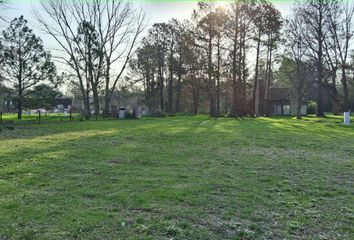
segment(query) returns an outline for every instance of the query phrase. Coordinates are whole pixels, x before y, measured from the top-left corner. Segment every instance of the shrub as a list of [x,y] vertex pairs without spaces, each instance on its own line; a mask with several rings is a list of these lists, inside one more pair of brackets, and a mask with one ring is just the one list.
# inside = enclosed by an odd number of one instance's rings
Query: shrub
[[313,101],[309,101],[311,102],[308,102],[308,114],[316,114],[317,110],[317,103]]
[[163,111],[159,109],[154,110],[156,111],[151,112],[151,116],[154,117],[167,117],[167,114]]
[[131,119],[135,118],[135,115],[133,111],[132,110],[128,110],[128,108],[125,112],[125,118],[127,119]]

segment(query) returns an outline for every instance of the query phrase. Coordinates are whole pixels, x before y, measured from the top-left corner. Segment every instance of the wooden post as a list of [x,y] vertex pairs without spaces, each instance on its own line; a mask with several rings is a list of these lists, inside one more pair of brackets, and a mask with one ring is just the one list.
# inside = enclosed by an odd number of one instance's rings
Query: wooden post
[[38,110],[39,118],[39,123],[41,123],[41,110]]
[[72,112],[71,108],[69,113],[70,119],[71,122],[72,120]]

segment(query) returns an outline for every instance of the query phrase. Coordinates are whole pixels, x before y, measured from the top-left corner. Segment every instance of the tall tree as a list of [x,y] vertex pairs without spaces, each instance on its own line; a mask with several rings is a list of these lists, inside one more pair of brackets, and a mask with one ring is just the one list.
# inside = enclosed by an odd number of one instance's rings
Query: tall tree
[[134,79],[136,85],[140,84],[144,90],[145,98],[145,103],[150,110],[154,111],[157,106],[157,86],[155,74],[158,66],[158,61],[155,46],[146,43],[141,47],[139,48],[134,58],[130,62],[130,67],[133,76],[137,77],[137,79]]
[[193,39],[192,24],[188,21],[184,21],[183,23],[179,22],[176,22],[177,37],[176,42],[176,51],[177,55],[176,60],[176,65],[175,69],[177,77],[176,85],[175,90],[176,88],[175,107],[175,112],[181,112],[181,108],[182,84],[182,78],[186,73],[186,62],[188,57],[187,55],[191,47],[195,46],[195,43],[191,41]]
[[280,13],[274,6],[269,4],[270,5],[266,5],[266,11],[267,15],[266,20],[266,30],[265,28],[266,35],[266,39],[265,43],[266,49],[266,60],[265,83],[265,103],[264,110],[266,114],[268,110],[268,102],[270,98],[270,87],[272,83],[272,76],[273,68],[272,70],[274,50],[277,48],[277,44],[280,39],[280,31],[282,24],[282,18]]
[[254,78],[253,89],[253,95],[252,99],[254,108],[254,114],[258,115],[260,113],[259,106],[256,99],[257,95],[256,93],[258,85],[260,56],[261,50],[262,38],[266,33],[266,23],[265,19],[267,15],[265,12],[267,2],[259,2],[253,9],[251,13],[251,17],[253,20],[253,24],[252,28],[254,33],[253,40],[255,41],[256,45],[256,57]]
[[217,117],[216,104],[216,83],[214,71],[214,63],[213,59],[214,47],[214,42],[220,29],[218,28],[217,19],[218,19],[215,10],[216,5],[215,2],[209,1],[198,2],[198,9],[194,11],[193,16],[194,19],[197,23],[197,37],[199,41],[199,46],[204,50],[208,60],[206,69],[209,95],[209,114],[213,117]]
[[251,14],[253,12],[254,4],[253,2],[244,0],[237,0],[230,4],[229,11],[228,9],[229,20],[227,24],[227,35],[230,40],[230,45],[229,49],[230,53],[230,63],[232,96],[230,116],[242,116],[246,111],[246,89],[247,71],[246,61],[247,57],[246,54],[250,47],[250,42],[249,44],[251,22],[253,21]]
[[260,109],[260,105],[257,103],[256,98],[260,94],[257,94],[259,73],[260,62],[260,58],[262,43],[266,42],[267,52],[265,80],[266,89],[265,96],[267,100],[269,94],[270,80],[272,61],[272,54],[275,47],[276,40],[278,39],[280,27],[281,27],[281,16],[279,11],[275,9],[274,5],[266,1],[261,1],[256,4],[251,13],[253,21],[253,28],[254,34],[253,38],[256,44],[256,56],[255,71],[253,89],[253,94],[254,112],[256,115],[263,114],[265,109]]
[[354,5],[347,2],[342,2],[338,7],[338,11],[330,11],[330,19],[329,30],[331,38],[335,47],[334,54],[337,58],[341,71],[341,82],[343,90],[343,111],[349,111],[350,109],[349,92],[347,71],[349,70],[349,57],[350,43],[352,42],[353,38],[354,31],[352,27],[352,23],[354,10]]
[[330,20],[331,13],[338,8],[338,2],[330,0],[309,0],[303,3],[298,3],[294,9],[296,17],[303,19],[305,27],[304,28],[305,33],[303,41],[306,44],[307,54],[316,64],[316,82],[318,90],[317,103],[317,116],[324,116],[323,101],[323,87],[328,78],[325,73],[325,69],[324,58],[325,54],[324,47],[326,39],[328,36],[328,24]]
[[290,96],[291,100],[294,104],[293,105],[296,109],[296,116],[298,120],[302,118],[301,108],[305,99],[306,95],[308,94],[307,90],[309,85],[310,80],[313,75],[311,74],[313,70],[311,63],[304,62],[298,59],[292,59],[284,57],[281,63],[281,65],[278,71],[279,80],[287,87],[290,89]]
[[217,29],[216,36],[215,46],[216,48],[216,67],[214,73],[215,71],[216,87],[216,111],[215,115],[220,117],[220,108],[221,102],[220,98],[221,92],[221,86],[222,66],[224,65],[223,61],[224,59],[222,58],[224,51],[224,41],[225,37],[224,37],[226,29],[226,24],[228,21],[228,16],[225,11],[226,10],[222,7],[217,7],[215,10],[215,16],[214,14],[215,21],[215,28]]
[[167,111],[171,113],[174,111],[173,104],[175,83],[174,85],[174,76],[178,67],[178,63],[179,64],[176,60],[177,48],[177,42],[179,38],[180,32],[180,23],[175,19],[171,19],[167,25],[168,39],[168,58],[167,56],[168,62],[168,70],[169,74],[168,79],[168,100]]
[[313,71],[312,66],[308,61],[306,53],[305,45],[303,41],[304,36],[304,23],[301,18],[287,19],[284,33],[285,41],[285,48],[281,65],[278,71],[278,74],[284,85],[290,89],[291,99],[295,103],[296,109],[296,113],[297,119],[301,119],[301,107],[303,102],[305,98],[308,93],[308,89],[312,75],[311,72]]
[[[102,52],[103,48],[100,46],[99,35],[92,23],[85,20],[79,24],[75,41],[77,41],[77,47],[75,47],[75,52],[78,56],[79,62],[80,67],[84,73],[88,83],[90,83],[93,99],[94,108],[94,112],[96,117],[100,114],[99,99],[99,92],[101,85],[102,79],[104,75],[104,55]],[[86,94],[89,95],[89,93]]]
[[196,115],[199,111],[200,101],[200,97],[203,85],[206,81],[204,72],[208,61],[203,49],[198,46],[196,32],[190,24],[189,27],[189,31],[185,32],[183,36],[183,46],[181,54],[182,54],[184,61],[183,74],[184,72],[184,80],[185,88],[190,92],[186,97],[187,101],[191,101],[191,112]]
[[[170,33],[171,29],[170,25],[165,23],[155,23],[149,31],[148,36],[143,40],[148,44],[154,47],[155,52],[157,59],[157,84],[159,95],[159,104],[160,110],[165,111],[165,100],[164,95],[167,70],[166,68],[170,57],[168,54],[169,50],[173,55],[173,50],[170,49],[172,42]],[[172,71],[171,66],[170,69]]]
[[22,114],[24,99],[31,91],[37,85],[46,81],[49,82],[54,82],[57,80],[56,75],[56,68],[54,64],[51,60],[51,55],[44,50],[41,39],[34,34],[32,30],[28,26],[26,21],[22,16],[11,21],[10,25],[3,33],[3,39],[1,49],[1,57],[2,73],[7,81],[16,89],[17,97],[18,120],[22,118]]
[[[80,65],[81,58],[77,55],[77,49],[83,46],[76,37],[77,33],[76,29],[85,21],[90,23],[95,29],[98,35],[100,58],[104,57],[104,87],[104,114],[107,116],[109,112],[111,98],[131,58],[137,47],[137,43],[144,28],[145,15],[140,9],[138,9],[130,2],[119,0],[86,0],[78,1],[50,0],[41,2],[42,11],[37,13],[37,18],[44,31],[51,35],[54,38],[66,55],[61,54],[58,56],[64,63],[68,65],[76,76],[84,100],[85,116],[90,117],[90,105],[89,101],[90,85],[90,79],[87,79],[85,72]],[[85,52],[82,48],[79,52]]]

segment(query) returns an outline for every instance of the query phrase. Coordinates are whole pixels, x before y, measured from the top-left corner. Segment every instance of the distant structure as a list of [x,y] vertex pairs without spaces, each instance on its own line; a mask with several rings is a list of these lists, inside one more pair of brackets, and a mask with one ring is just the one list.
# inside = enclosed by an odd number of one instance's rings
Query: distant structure
[[60,111],[69,110],[72,108],[73,104],[73,100],[70,98],[55,98],[53,101],[51,108],[55,110],[56,109]]
[[[72,108],[73,100],[70,98],[57,98],[46,101],[43,101],[43,99],[37,98],[25,98],[24,101],[24,109],[43,109],[50,110],[56,112],[63,112]],[[17,111],[17,107],[16,100],[15,98],[0,98],[0,108],[2,112],[8,112],[8,113]]]
[[[297,108],[297,104],[291,99],[290,90],[289,88],[269,88],[269,94],[267,94],[265,83],[265,79],[259,79],[256,90],[255,103],[255,115],[265,115],[269,116],[282,115],[296,115]],[[301,115],[307,115],[307,102],[303,102],[301,106]]]

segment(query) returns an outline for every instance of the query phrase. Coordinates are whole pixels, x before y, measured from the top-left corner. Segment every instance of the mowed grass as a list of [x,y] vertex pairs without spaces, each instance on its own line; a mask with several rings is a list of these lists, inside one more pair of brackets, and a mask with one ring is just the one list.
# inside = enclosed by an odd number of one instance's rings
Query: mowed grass
[[[50,113],[44,114],[46,113],[41,113],[40,118],[41,122],[47,122],[76,121],[80,120],[82,117],[80,113],[72,113],[71,120],[70,117],[70,113]],[[30,123],[39,122],[39,114],[37,113],[32,113],[29,115],[25,113],[23,113],[21,121],[17,119],[17,113],[7,113],[2,115],[2,119],[7,122],[12,121],[16,124]]]
[[0,239],[353,239],[354,207],[353,175],[354,171],[354,126],[342,126],[340,117],[318,118],[310,117],[300,121],[292,118],[226,119],[211,119],[205,116],[154,119],[50,123],[19,126],[12,131],[6,130],[0,133]]

